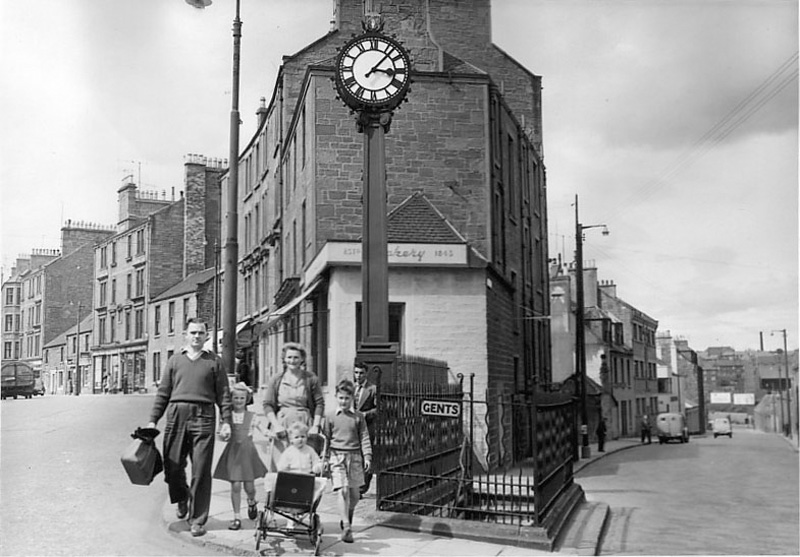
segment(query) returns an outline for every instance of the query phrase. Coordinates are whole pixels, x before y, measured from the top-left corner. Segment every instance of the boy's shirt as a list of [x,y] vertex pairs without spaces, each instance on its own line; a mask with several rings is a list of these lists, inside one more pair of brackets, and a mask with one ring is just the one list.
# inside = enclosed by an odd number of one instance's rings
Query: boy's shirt
[[372,449],[365,419],[361,413],[356,411],[338,408],[334,411],[327,414],[327,428],[330,448],[334,450],[356,451],[360,449],[364,458],[372,458]]

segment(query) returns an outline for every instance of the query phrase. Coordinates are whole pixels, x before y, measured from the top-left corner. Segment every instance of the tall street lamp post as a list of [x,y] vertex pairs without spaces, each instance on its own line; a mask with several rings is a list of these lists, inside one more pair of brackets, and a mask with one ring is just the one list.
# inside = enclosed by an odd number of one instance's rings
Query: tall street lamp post
[[[783,418],[783,400],[782,396],[783,388],[780,389],[781,395],[781,405],[782,427],[787,427],[787,431],[783,432],[791,438],[793,436],[792,431],[791,404],[791,392],[789,374],[789,366],[787,346],[787,329],[782,329],[780,330],[774,330],[770,333],[773,334],[779,332],[783,334],[784,359],[784,372],[786,381],[785,385],[786,391],[786,425],[784,425]],[[780,387],[784,387],[783,383]]]
[[585,332],[583,274],[583,231],[592,228],[603,228],[602,235],[608,235],[609,233],[606,225],[582,225],[579,219],[578,198],[576,194],[575,199],[575,216],[576,230],[575,234],[576,244],[575,256],[577,305],[576,310],[576,376],[580,399],[581,413],[581,424],[580,428],[581,438],[581,458],[589,458],[591,453],[589,443],[586,382]]
[[[236,339],[236,319],[238,264],[238,164],[240,116],[239,108],[240,56],[241,37],[240,0],[235,0],[235,17],[233,21],[233,49],[232,94],[230,118],[229,166],[226,217],[226,237],[224,247],[224,255],[222,321],[223,336],[222,340],[223,350],[222,360],[227,373],[234,374]],[[211,4],[213,0],[185,0],[189,5],[201,9]]]
[[81,389],[81,381],[82,381],[80,369],[80,320],[81,302],[77,302],[76,334],[75,368],[75,376],[73,384],[73,391],[75,396],[79,396]]

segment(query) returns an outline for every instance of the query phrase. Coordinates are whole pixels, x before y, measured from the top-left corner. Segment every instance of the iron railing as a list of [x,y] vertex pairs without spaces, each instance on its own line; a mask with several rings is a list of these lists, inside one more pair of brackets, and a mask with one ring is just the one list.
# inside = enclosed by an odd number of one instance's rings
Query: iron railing
[[[518,525],[541,525],[557,500],[573,483],[573,462],[576,439],[574,399],[567,393],[543,393],[522,397],[487,391],[485,401],[474,401],[472,377],[469,382],[469,390],[464,391],[463,376],[459,375],[457,384],[394,383],[381,385],[378,419],[375,435],[375,449],[377,469],[377,509],[388,511]],[[423,402],[443,401],[442,410],[455,404],[459,415],[431,415],[423,410]],[[474,435],[478,418],[486,422],[486,455],[477,455]],[[486,464],[475,469],[474,462]]]

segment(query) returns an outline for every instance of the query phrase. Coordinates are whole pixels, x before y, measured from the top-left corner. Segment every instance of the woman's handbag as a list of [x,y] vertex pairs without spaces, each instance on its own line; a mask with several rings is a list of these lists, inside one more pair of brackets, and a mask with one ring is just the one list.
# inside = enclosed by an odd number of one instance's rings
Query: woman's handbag
[[135,485],[149,485],[152,481],[163,469],[163,463],[161,455],[155,443],[155,439],[160,432],[154,428],[137,428],[131,435],[134,440],[125,450],[120,459],[130,480]]

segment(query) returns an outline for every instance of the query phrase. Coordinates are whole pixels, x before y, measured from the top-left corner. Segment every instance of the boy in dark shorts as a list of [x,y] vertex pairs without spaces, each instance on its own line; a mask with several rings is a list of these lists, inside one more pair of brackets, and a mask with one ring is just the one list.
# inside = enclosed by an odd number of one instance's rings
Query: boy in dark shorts
[[338,494],[338,506],[341,520],[340,525],[343,531],[340,539],[347,543],[353,543],[352,528],[352,519],[354,510],[360,498],[359,490],[364,483],[364,472],[370,470],[372,453],[369,435],[365,418],[361,413],[353,410],[352,405],[355,386],[349,379],[343,379],[336,385],[336,394],[337,408],[329,412],[326,418],[327,435],[329,439],[331,478],[334,492]]

